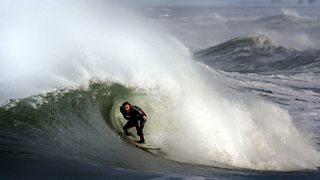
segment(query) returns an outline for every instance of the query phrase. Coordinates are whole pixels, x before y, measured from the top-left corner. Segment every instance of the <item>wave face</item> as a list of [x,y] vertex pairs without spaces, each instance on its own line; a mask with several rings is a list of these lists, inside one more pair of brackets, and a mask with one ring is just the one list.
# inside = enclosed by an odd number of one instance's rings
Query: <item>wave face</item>
[[[219,147],[226,144],[232,147],[232,142],[221,142],[227,132],[212,141],[207,141],[217,137],[210,135],[213,122],[217,126],[216,121],[207,120],[205,126],[195,123],[192,119],[188,119],[192,125],[184,125],[180,120],[172,121],[176,112],[168,113],[173,105],[169,102],[160,97],[125,87],[119,84],[109,83],[93,83],[86,89],[63,89],[42,95],[33,96],[19,100],[14,100],[1,107],[1,140],[2,144],[1,159],[39,159],[43,156],[76,159],[92,163],[106,163],[123,167],[145,170],[152,170],[161,166],[168,166],[162,171],[173,173],[184,171],[189,169],[188,165],[182,165],[165,160],[167,159],[194,164],[202,164],[215,167],[241,167],[230,155],[236,156],[229,152],[239,153],[249,149],[243,149],[227,152],[228,149],[211,149],[214,145],[210,142],[219,143]],[[159,159],[144,153],[126,143],[121,127],[125,123],[118,110],[120,105],[125,99],[137,103],[148,112],[150,121],[146,127],[145,134],[150,143],[161,146],[163,150],[155,155],[164,159]],[[283,139],[276,139],[275,136],[284,136],[288,133],[296,138],[293,142],[303,141],[301,135],[292,125],[288,116],[274,105],[269,113],[278,113],[282,118],[287,116],[287,121],[276,124],[282,129],[276,129],[278,134],[263,137],[265,133],[275,133],[274,129],[270,130],[261,125],[263,119],[250,125],[253,132],[246,132],[246,138],[251,138],[244,141],[238,136],[239,143],[244,143],[241,148],[252,148],[246,145],[253,146],[258,151],[270,152],[273,147],[278,154],[284,148],[290,148],[295,155],[305,152],[306,146],[299,152],[294,152],[295,144],[286,138],[285,142],[292,143],[291,147],[283,143]],[[262,106],[254,109],[260,113],[270,106],[264,102],[254,103],[247,106]],[[202,154],[194,158],[188,156],[195,151],[202,153],[208,151],[213,154]],[[198,137],[191,137],[187,133],[197,133],[201,137],[211,138],[199,141]],[[279,147],[265,146],[263,141],[277,143]],[[278,164],[290,169],[301,163],[294,165],[290,163]],[[198,142],[192,141],[197,147],[187,143],[190,139]],[[236,135],[241,135],[241,130],[238,126]],[[283,135],[283,125],[288,129]],[[193,151],[182,150],[184,146]],[[241,123],[249,123],[243,118]],[[220,129],[224,124],[218,124]],[[172,135],[172,131],[179,132]],[[261,118],[258,114],[252,114]],[[138,158],[139,164],[135,163]],[[190,108],[197,108],[195,105]],[[257,132],[255,128],[260,128]],[[251,144],[255,142],[260,144]],[[276,154],[267,154],[271,156]],[[231,127],[223,127],[228,129]]]
[[[79,159],[86,162],[97,164],[103,164],[116,165],[119,167],[149,170],[164,165],[171,167],[172,163],[154,157],[132,146],[124,141],[125,139],[116,124],[120,124],[124,121],[119,116],[118,109],[123,99],[146,98],[143,93],[138,93],[131,89],[127,88],[122,85],[111,83],[92,83],[86,90],[82,89],[63,89],[42,95],[34,96],[19,100],[13,100],[9,103],[1,108],[1,140],[2,144],[1,153],[1,159],[21,160],[31,158],[35,160],[50,157],[72,159]],[[145,104],[145,108],[150,111],[150,104]],[[156,165],[150,166],[151,159]],[[151,135],[147,132],[147,138]]]
[[[281,171],[315,169],[320,164],[319,153],[313,143],[307,135],[295,127],[287,111],[274,104],[255,97],[233,93],[226,87],[216,87],[214,83],[208,83],[208,75],[193,61],[189,52],[179,41],[167,34],[157,30],[156,25],[137,17],[116,7],[110,7],[102,2],[91,3],[70,1],[66,2],[59,1],[42,3],[31,1],[26,4],[20,2],[0,4],[10,10],[1,20],[9,29],[0,33],[2,41],[0,53],[3,65],[0,93],[3,104],[1,108],[1,143],[0,156],[3,161],[7,158],[16,160],[28,158],[32,160],[49,156],[75,159],[94,164],[106,164],[114,167],[157,172],[174,173],[205,176],[209,172],[220,174],[219,167],[234,169],[274,170]],[[151,143],[162,147],[162,151],[152,155],[130,146],[123,137],[121,128],[124,123],[118,109],[123,100],[128,100],[144,109],[150,118],[146,128],[146,139]],[[260,42],[261,37],[245,39],[227,43],[226,46],[271,46],[269,40]],[[232,173],[225,169],[224,174]],[[21,14],[17,13],[14,9],[18,9]],[[225,81],[221,78],[217,83]],[[14,64],[19,64],[19,70]]]

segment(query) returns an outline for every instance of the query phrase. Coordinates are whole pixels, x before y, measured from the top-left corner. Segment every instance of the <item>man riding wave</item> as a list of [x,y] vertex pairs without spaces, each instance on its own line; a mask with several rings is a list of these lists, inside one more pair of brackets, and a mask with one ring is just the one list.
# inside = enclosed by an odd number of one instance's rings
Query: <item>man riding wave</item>
[[147,116],[145,112],[140,108],[138,106],[134,106],[129,103],[130,102],[124,102],[120,108],[120,111],[125,119],[129,121],[124,125],[123,129],[125,134],[128,136],[131,135],[128,133],[128,129],[136,126],[137,134],[140,138],[141,139],[137,142],[140,143],[145,143],[144,135],[143,131],[144,125],[145,124],[147,120]]

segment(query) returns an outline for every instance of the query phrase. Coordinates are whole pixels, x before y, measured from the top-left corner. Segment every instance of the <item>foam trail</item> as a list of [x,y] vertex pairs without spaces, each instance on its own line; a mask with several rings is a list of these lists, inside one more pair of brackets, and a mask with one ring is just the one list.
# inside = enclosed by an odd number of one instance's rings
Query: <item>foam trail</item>
[[1,101],[11,98],[16,98],[64,87],[86,87],[90,80],[110,81],[117,82],[131,87],[143,89],[151,94],[157,94],[165,98],[162,110],[157,108],[150,112],[151,119],[158,119],[152,123],[147,128],[155,130],[148,134],[150,140],[160,144],[168,154],[168,158],[184,162],[211,165],[222,163],[226,165],[255,169],[268,170],[280,170],[313,169],[319,166],[320,156],[310,141],[292,125],[290,115],[278,107],[269,103],[254,99],[248,100],[219,92],[218,88],[207,84],[205,77],[197,71],[188,51],[182,44],[170,36],[160,31],[152,30],[153,24],[143,22],[138,18],[115,7],[109,7],[100,1],[92,3],[73,1],[64,2],[60,1],[30,1],[26,3],[14,1],[0,3],[4,13],[0,23],[6,28],[1,28],[0,39],[4,39],[1,43],[0,57],[1,61]]

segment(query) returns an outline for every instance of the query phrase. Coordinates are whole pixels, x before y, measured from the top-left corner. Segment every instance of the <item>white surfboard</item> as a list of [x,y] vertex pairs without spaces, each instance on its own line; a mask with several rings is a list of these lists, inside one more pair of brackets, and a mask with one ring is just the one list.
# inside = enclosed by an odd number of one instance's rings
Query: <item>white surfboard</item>
[[158,147],[145,143],[137,143],[137,139],[135,137],[131,136],[127,136],[130,141],[131,142],[137,147],[142,149],[145,150],[159,150],[162,148]]

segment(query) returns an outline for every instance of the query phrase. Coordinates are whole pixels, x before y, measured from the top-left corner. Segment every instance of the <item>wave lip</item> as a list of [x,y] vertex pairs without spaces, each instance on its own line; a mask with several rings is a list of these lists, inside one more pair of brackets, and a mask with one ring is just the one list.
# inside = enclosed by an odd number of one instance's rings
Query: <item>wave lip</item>
[[195,55],[202,56],[208,55],[223,51],[227,52],[231,50],[235,50],[233,52],[237,50],[252,48],[257,47],[262,47],[260,48],[267,47],[272,47],[273,45],[271,39],[266,36],[262,34],[258,34],[260,35],[256,35],[245,37],[235,38],[223,43],[216,46],[211,47],[204,50],[201,50],[195,53],[197,54]]

